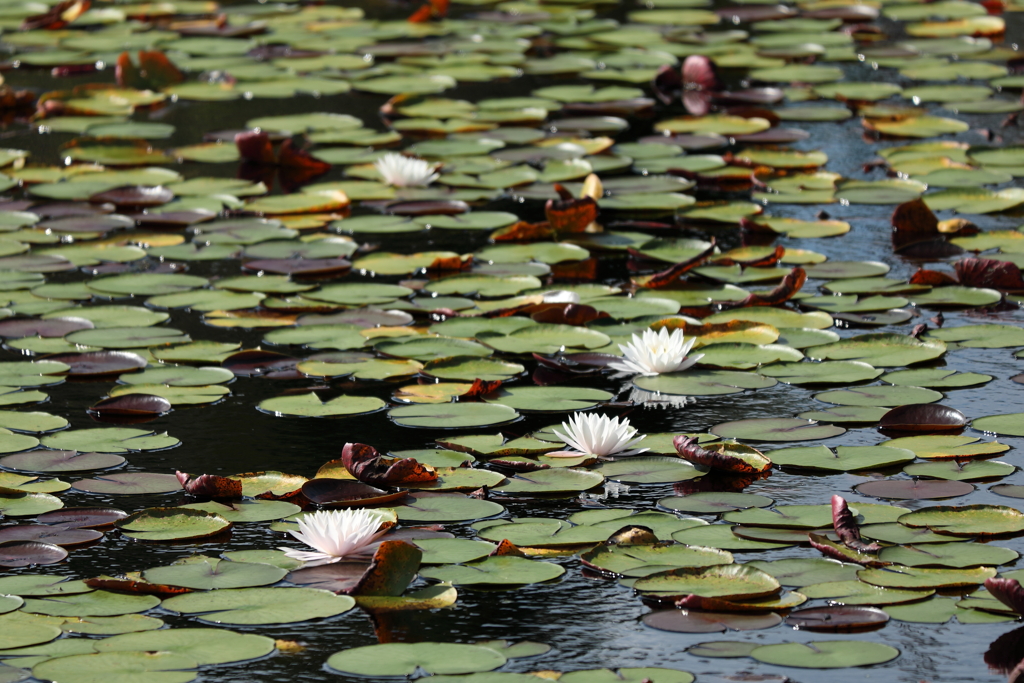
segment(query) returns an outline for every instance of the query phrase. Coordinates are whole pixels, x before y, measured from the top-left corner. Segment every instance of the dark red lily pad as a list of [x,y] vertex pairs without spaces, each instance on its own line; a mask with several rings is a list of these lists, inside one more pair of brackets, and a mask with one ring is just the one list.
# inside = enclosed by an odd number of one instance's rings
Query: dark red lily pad
[[314,478],[302,485],[302,492],[311,502],[321,505],[332,507],[341,507],[377,505],[399,500],[407,495],[406,491],[389,492],[358,481],[338,479]]
[[111,203],[120,208],[124,207],[143,208],[161,206],[173,200],[175,195],[172,191],[162,186],[124,186],[98,193],[90,196],[90,201],[100,203]]
[[0,466],[5,468],[19,471],[57,473],[62,472],[75,472],[114,468],[122,466],[126,461],[124,457],[116,454],[104,453],[80,453],[76,451],[38,449],[6,456],[0,460]]
[[774,627],[782,622],[782,618],[776,613],[756,614],[694,611],[682,609],[655,611],[644,616],[642,620],[645,625],[660,630],[684,633],[711,633],[732,630],[736,631],[759,630]]
[[919,500],[951,498],[966,495],[974,491],[974,486],[967,482],[951,480],[914,479],[889,479],[865,482],[856,486],[855,490],[860,494],[872,497],[899,500]]
[[52,564],[62,561],[68,556],[68,552],[59,546],[48,543],[44,543],[36,541],[22,541],[18,540],[0,543],[0,566],[10,568]]
[[222,366],[231,371],[237,376],[252,377],[262,377],[274,379],[300,379],[304,377],[295,367],[300,360],[283,354],[257,349],[238,351],[222,361]]
[[788,128],[774,128],[757,133],[732,136],[737,143],[752,144],[788,144],[804,140],[810,138],[810,133],[802,129]]
[[90,321],[83,318],[69,317],[60,317],[47,319],[23,318],[16,318],[0,321],[0,337],[9,338],[20,338],[36,336],[50,338],[62,337],[71,332],[83,329],[94,329],[94,324]]
[[191,496],[207,498],[242,498],[242,481],[216,475],[204,474],[191,479],[188,473],[176,471],[175,475],[184,490]]
[[[677,435],[673,440],[673,444],[680,457],[690,462],[714,469],[737,473],[759,473],[771,468],[771,461],[755,450],[748,447],[738,446],[713,450],[706,449],[697,444],[697,438],[684,435]],[[749,452],[742,452],[738,449],[743,449]]]
[[341,276],[351,270],[351,262],[343,258],[333,258],[311,259],[295,258],[293,259],[265,259],[250,261],[243,264],[243,269],[249,271],[261,271],[269,273],[288,275],[324,276],[329,275]]
[[559,194],[559,200],[548,200],[545,205],[545,214],[551,228],[559,232],[574,233],[582,232],[587,226],[597,219],[599,213],[597,203],[592,197],[576,198],[557,183],[554,188]]
[[171,403],[165,398],[153,395],[143,394],[131,394],[103,399],[86,410],[95,419],[105,422],[132,423],[150,420],[167,413],[172,409]]
[[985,581],[985,588],[998,600],[1019,614],[1024,615],[1024,587],[1022,587],[1018,580],[994,577],[990,578]]
[[54,219],[63,217],[96,215],[113,213],[116,207],[111,204],[91,204],[87,202],[69,202],[49,202],[36,205],[29,204],[23,208],[19,208],[10,203],[3,204],[4,210],[13,211],[24,211],[31,205],[31,211],[43,219]]
[[966,258],[952,264],[960,284],[967,287],[988,288],[1006,291],[1019,291],[1024,289],[1024,279],[1018,266],[1012,262],[983,258]]
[[39,229],[45,229],[57,232],[72,233],[89,232],[105,233],[113,230],[133,227],[135,222],[122,215],[88,214],[86,215],[75,215],[48,220],[38,223],[35,227]]
[[80,545],[93,542],[103,537],[103,533],[92,529],[73,528],[56,525],[36,524],[32,525],[19,525],[0,528],[0,543],[11,541],[35,541],[65,547]]
[[967,419],[959,410],[938,404],[917,404],[896,407],[885,414],[878,423],[879,429],[896,432],[937,433],[950,432],[962,430],[967,424]]
[[392,486],[410,483],[420,483],[437,481],[437,472],[421,464],[413,458],[391,459],[384,457],[374,448],[365,444],[347,443],[343,449],[341,460],[345,468],[360,481],[370,484]]
[[457,200],[426,200],[422,201],[407,201],[388,204],[385,212],[392,215],[407,216],[446,215],[456,215],[466,213],[471,209],[467,203]]
[[140,227],[185,227],[213,220],[218,215],[214,212],[206,209],[197,208],[192,210],[174,211],[159,213],[131,214],[130,217],[137,221]]
[[803,630],[831,632],[839,632],[862,631],[881,627],[889,621],[889,615],[881,609],[870,607],[846,606],[832,606],[798,610],[787,616],[785,621],[786,625]]
[[865,543],[862,539],[859,525],[855,517],[849,509],[847,502],[843,497],[834,494],[831,500],[833,524],[834,530],[842,543],[852,549],[864,552],[877,552],[882,547],[875,543]]
[[127,513],[116,508],[100,507],[68,507],[42,514],[37,517],[36,521],[45,524],[59,525],[65,528],[99,529],[112,526],[116,521],[128,517]]
[[93,376],[124,373],[145,368],[148,364],[147,360],[136,354],[123,351],[96,351],[92,352],[54,354],[46,359],[65,363],[71,367],[66,374],[72,376]]

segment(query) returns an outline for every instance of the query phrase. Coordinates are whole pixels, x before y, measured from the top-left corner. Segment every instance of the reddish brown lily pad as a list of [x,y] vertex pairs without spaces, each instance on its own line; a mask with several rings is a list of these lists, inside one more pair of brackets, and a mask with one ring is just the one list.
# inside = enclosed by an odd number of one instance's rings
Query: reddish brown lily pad
[[23,567],[37,565],[53,564],[63,560],[69,555],[67,551],[56,545],[34,541],[27,541],[16,540],[0,543],[0,567]]
[[785,621],[786,625],[803,630],[834,632],[840,632],[861,631],[870,629],[879,628],[889,621],[889,615],[880,609],[869,607],[845,606],[831,606],[798,610],[790,614]]
[[37,336],[48,338],[60,337],[77,330],[94,328],[94,324],[90,321],[83,318],[68,317],[45,319],[17,318],[0,321],[0,337],[9,338],[20,338]]
[[986,589],[998,600],[1019,614],[1024,615],[1024,589],[1016,579],[1009,579],[996,577],[987,579],[985,583]]
[[378,505],[387,503],[401,499],[407,495],[406,491],[389,492],[358,481],[340,479],[314,478],[302,485],[302,492],[310,501],[319,505],[334,507],[344,507]]
[[782,622],[782,618],[776,613],[756,614],[701,612],[682,609],[655,611],[643,617],[643,623],[655,629],[683,633],[711,633],[732,630],[736,631],[759,630],[774,627]]
[[171,403],[165,398],[147,394],[130,394],[102,399],[86,410],[95,419],[106,422],[137,422],[155,418],[167,413],[172,409]]
[[0,543],[11,541],[33,541],[65,547],[80,545],[93,542],[103,537],[103,533],[92,529],[72,528],[57,525],[36,524],[32,525],[19,525],[0,528]]
[[162,186],[124,186],[98,193],[91,196],[90,201],[98,203],[111,203],[119,207],[129,207],[144,208],[160,206],[169,202],[174,199],[174,192]]
[[127,513],[117,508],[97,507],[68,507],[39,515],[35,520],[41,523],[49,525],[59,525],[65,528],[98,529],[112,526],[114,522],[127,517]]
[[33,472],[75,472],[113,468],[122,466],[126,462],[125,458],[117,454],[99,453],[80,453],[75,451],[38,449],[6,456],[0,460],[0,466],[13,470]]
[[73,376],[94,376],[112,374],[120,374],[144,368],[148,365],[147,361],[137,354],[124,351],[97,351],[93,352],[56,354],[46,359],[65,363],[71,367],[67,374]]
[[343,258],[331,258],[311,259],[296,258],[292,259],[265,259],[250,261],[243,264],[243,269],[249,271],[261,271],[269,273],[288,275],[311,276],[343,275],[351,269],[351,262]]
[[951,480],[911,479],[889,479],[865,482],[856,486],[855,490],[860,494],[877,498],[900,500],[918,500],[951,498],[966,495],[974,491],[974,486],[967,482]]
[[967,425],[968,420],[961,412],[953,408],[937,404],[917,404],[896,407],[885,414],[878,423],[879,429],[897,432],[936,433],[959,431]]

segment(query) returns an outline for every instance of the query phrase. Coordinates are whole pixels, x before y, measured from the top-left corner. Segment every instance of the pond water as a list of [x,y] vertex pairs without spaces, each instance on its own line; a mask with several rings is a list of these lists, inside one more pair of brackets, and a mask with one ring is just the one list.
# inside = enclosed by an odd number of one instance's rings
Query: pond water
[[[371,615],[357,609],[323,621],[232,629],[303,643],[306,649],[239,664],[201,667],[198,681],[365,681],[324,668],[329,654],[379,642],[467,642],[496,639],[545,642],[553,649],[537,658],[510,660],[502,672],[632,667],[662,667],[693,672],[699,681],[775,680],[818,681],[997,681],[1005,675],[987,668],[984,656],[996,639],[1022,627],[1012,621],[982,624],[889,622],[878,631],[818,634],[782,625],[762,630],[720,633],[672,633],[648,628],[639,620],[650,611],[630,588],[582,573],[577,555],[541,559],[566,570],[556,581],[506,590],[461,588],[452,608]],[[239,377],[226,385],[231,393],[212,405],[183,406],[135,427],[170,434],[182,442],[173,449],[127,453],[126,472],[231,474],[275,470],[310,477],[348,442],[369,443],[382,452],[431,448],[435,438],[500,431],[515,439],[564,420],[567,412],[528,412],[510,425],[455,430],[398,427],[385,411],[333,419],[282,417],[255,409],[259,402],[293,391],[329,383],[333,392],[392,401],[393,391],[417,380],[363,381]],[[200,101],[185,99],[132,113],[132,121],[171,124],[175,132],[151,143],[163,150],[199,144],[210,131],[243,129],[256,117],[328,112],[352,115],[376,131],[388,128],[377,111],[389,97],[356,89],[339,95]],[[721,396],[699,395],[667,405],[614,406],[607,411],[626,415],[641,434],[701,433],[730,420],[788,417],[827,406],[813,395],[838,386],[780,384]],[[907,479],[901,467],[832,474],[778,468],[742,490],[786,504],[823,505],[836,493],[856,504],[888,502],[914,510],[935,505],[1020,505],[989,490],[995,484],[1024,485],[1020,452],[1024,438],[1003,434],[997,439],[1012,449],[997,458],[1018,468],[1006,477],[975,482],[974,492],[948,500],[885,501],[857,494],[855,485],[877,479]],[[852,227],[844,236],[803,239],[781,236],[772,244],[817,252],[831,261],[873,261],[889,265],[888,279],[907,280],[920,265],[950,271],[941,261],[913,261],[893,255],[890,218],[896,203],[766,203],[764,215],[815,221],[821,212]],[[208,554],[295,544],[264,522],[234,525],[229,537],[201,543],[142,544],[110,531],[95,545],[73,550],[58,564],[0,572],[1,577],[31,572],[83,578],[136,571],[171,563],[193,553]],[[900,657],[872,667],[825,671],[774,666],[748,658],[712,659],[686,653],[695,644],[720,639],[762,644],[839,639],[881,643],[900,649]],[[916,365],[987,374],[994,379],[980,386],[943,390],[942,403],[970,418],[1018,412],[1023,388],[1011,379],[1020,371],[1016,348],[957,348],[952,344],[943,357]],[[811,134],[786,148],[827,153],[826,170],[853,180],[882,180],[885,171],[864,167],[882,149],[912,144],[920,138],[868,138],[859,115],[840,122],[781,122]],[[580,497],[496,498],[506,509],[504,517],[562,518],[600,506],[649,511],[663,498],[686,492],[685,484],[610,484]],[[435,230],[353,235],[357,242],[404,255],[437,250],[467,254],[489,246],[491,230]],[[526,97],[539,88],[565,84],[630,85],[576,74],[525,74],[493,82],[464,80],[436,96],[472,102],[505,97]],[[78,379],[44,388],[48,402],[14,409],[44,411],[68,419],[71,430],[102,427],[85,411],[114,387],[114,376]],[[212,327],[198,310],[171,307],[166,325],[200,340],[269,348],[300,358],[317,352],[297,345],[270,346],[262,340],[271,328]],[[970,130],[934,139],[1010,147],[1020,143],[1019,127],[1003,114],[954,114],[935,103],[924,103],[928,113],[966,121]],[[72,133],[37,133],[38,122],[15,121],[3,129],[4,146],[29,151],[31,164],[63,166]],[[114,81],[113,68],[61,78],[24,64],[4,72],[6,84],[38,93]],[[58,493],[65,506],[113,506],[129,512],[192,502],[180,493],[116,496],[70,490]],[[737,221],[710,222],[687,219],[683,208],[674,227],[650,231],[652,237],[716,238],[722,252],[741,245]],[[944,328],[984,323],[1020,327],[1024,317],[1011,298],[1000,306],[943,308]],[[818,61],[842,69],[844,80],[895,83],[907,88],[925,83],[866,60],[847,59],[837,52]],[[526,222],[544,220],[544,204],[528,191],[495,192],[492,199],[472,202],[472,211],[510,211]],[[886,441],[873,424],[849,424],[846,433],[821,441],[794,443],[744,441],[765,451],[791,445],[868,446]],[[656,133],[654,124],[686,113],[677,102],[656,106],[653,116],[631,116],[626,131],[613,135],[620,144]],[[888,326],[830,328],[844,338],[877,331],[907,335],[916,323],[929,324],[939,309],[910,304],[908,321]],[[624,287],[632,276],[626,251],[595,251],[600,254],[597,283]],[[184,177],[237,177],[238,161],[167,163]],[[213,281],[242,273],[239,258],[187,261],[187,272]],[[630,379],[597,373],[555,384],[604,389],[628,401]],[[1021,32],[1021,13],[1007,12],[1005,35],[994,38],[1000,52],[979,63],[1006,64]],[[707,179],[686,193],[704,201],[750,201],[752,189],[724,190]],[[1021,223],[1019,206],[1000,213],[964,215],[984,231],[1015,229]],[[758,552],[735,552],[737,562],[818,557],[815,550],[799,546]],[[368,20],[400,20],[417,8],[403,3],[359,3]],[[673,212],[604,211],[600,222],[636,219],[672,222]],[[354,272],[314,284],[369,281],[396,283],[412,276],[367,274]],[[95,277],[81,268],[46,273],[47,284],[91,282]],[[596,4],[596,16],[628,24],[636,6]],[[907,39],[907,23],[881,18],[874,22],[892,43]],[[507,386],[534,386],[536,363],[529,355],[501,355],[524,363],[528,371]],[[114,304],[145,305],[147,296],[107,298],[99,294],[80,306]],[[201,625],[195,620],[158,608],[150,612],[174,628]],[[329,231],[344,234],[345,218],[328,229],[334,215],[301,230],[303,235]],[[729,87],[739,88],[749,68],[728,68],[721,71]],[[313,182],[339,182],[352,177],[340,163]],[[484,8],[453,4],[450,17],[467,21]],[[1024,537],[999,537],[993,544],[1024,553]],[[380,207],[354,200],[351,216],[376,215]],[[469,521],[444,527],[458,537],[475,538]],[[557,53],[550,33],[546,45],[534,37],[536,57]],[[152,255],[130,262],[136,272],[155,267],[161,261]],[[2,361],[39,358],[8,345]],[[728,144],[690,154],[718,154],[743,147]],[[811,277],[803,291],[816,293],[827,281]],[[739,285],[748,289],[772,288],[778,279]],[[645,274],[671,263],[639,261]],[[59,476],[73,483],[94,473],[76,472]],[[548,290],[573,285],[568,279],[543,283]],[[15,186],[5,194],[16,201],[28,191]],[[963,434],[993,440],[995,436],[967,428]],[[968,594],[974,587],[943,591],[952,597]],[[623,171],[599,172],[606,184]],[[192,228],[160,231],[193,237]],[[24,45],[12,41],[7,48],[23,56]],[[1,528],[31,519],[6,517]],[[419,40],[395,30],[394,40]],[[813,41],[794,33],[792,45]],[[614,55],[615,44],[605,43],[603,55]],[[991,187],[1018,187],[1016,178]],[[1015,653],[1024,657],[1020,630]],[[724,22],[706,31],[735,29]],[[416,327],[430,322],[418,313]],[[40,242],[31,252],[52,248]],[[940,220],[957,215],[943,209]]]

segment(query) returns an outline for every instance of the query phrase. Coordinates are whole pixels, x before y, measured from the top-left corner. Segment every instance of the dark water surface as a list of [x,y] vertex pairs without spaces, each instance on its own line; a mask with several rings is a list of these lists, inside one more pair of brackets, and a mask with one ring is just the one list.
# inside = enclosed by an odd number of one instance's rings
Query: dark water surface
[[[1001,681],[1004,677],[988,672],[982,658],[990,643],[1020,625],[921,625],[892,621],[883,629],[869,634],[811,634],[784,627],[734,634],[675,634],[648,629],[638,621],[649,610],[627,589],[612,582],[583,578],[577,558],[553,559],[568,570],[559,581],[508,591],[461,590],[457,604],[450,609],[401,614],[376,624],[360,610],[315,623],[250,629],[266,636],[303,641],[309,649],[299,654],[277,654],[249,664],[203,668],[200,681],[290,681],[347,680],[324,669],[323,663],[332,652],[381,640],[467,642],[479,639],[533,640],[551,644],[553,651],[539,658],[511,661],[505,671],[570,670],[595,667],[662,666],[693,671],[702,682],[741,672],[787,675],[803,683]],[[233,473],[272,469],[310,476],[348,441],[368,442],[382,451],[427,447],[441,432],[395,427],[383,413],[338,420],[284,419],[261,413],[253,407],[260,401],[312,381],[276,381],[240,378],[230,385],[232,394],[214,406],[181,408],[144,426],[179,437],[182,445],[172,450],[130,454],[128,471]],[[357,115],[369,126],[384,129],[376,111],[386,97],[353,93],[331,97],[220,103],[180,102],[136,120],[159,120],[177,126],[166,147],[196,143],[209,130],[240,128],[254,116],[329,110]],[[826,671],[783,669],[744,659],[700,659],[684,653],[686,648],[701,641],[730,639],[761,643],[845,638],[886,643],[902,650],[899,659],[876,667]],[[97,545],[73,552],[66,563],[36,570],[81,577],[139,570],[171,562],[195,551],[213,556],[226,550],[275,547],[284,539],[263,524],[235,525],[229,544],[139,545],[110,533]],[[635,410],[629,417],[640,432],[703,431],[720,422],[744,418],[790,416],[823,405],[810,398],[815,391],[780,384],[771,389],[733,396],[700,398],[682,408]],[[827,205],[831,217],[852,223],[852,233],[839,239],[779,240],[784,246],[811,249],[841,260],[881,260],[893,266],[889,277],[908,277],[916,267],[891,255],[888,218],[893,207]],[[1019,411],[1024,387],[1008,380],[1022,369],[1009,349],[956,351],[939,362],[953,369],[991,374],[997,379],[982,387],[950,391],[943,403],[973,417]],[[821,149],[829,154],[829,169],[850,178],[880,178],[878,171],[866,176],[860,166],[887,143],[866,143],[857,117],[843,123],[803,124],[813,135],[797,149]],[[851,490],[854,485],[884,473],[818,476],[778,471],[746,489],[784,503],[823,504],[836,492],[852,501],[866,501]],[[73,429],[97,426],[84,411],[111,388],[111,382],[71,382],[47,389],[52,399],[40,408],[69,419]],[[487,235],[436,231],[416,235],[380,236],[381,249],[405,252],[450,248],[463,254],[484,245]],[[173,310],[169,324],[201,340],[242,341],[247,348],[259,345],[263,332],[207,327],[195,313]],[[470,99],[527,94],[536,87],[575,80],[525,76],[507,84],[461,85],[443,96]],[[2,145],[28,149],[37,163],[60,163],[59,147],[71,135],[39,135],[14,125]],[[60,494],[67,506],[109,504],[130,511],[185,502],[179,495],[108,497],[72,492]],[[9,84],[48,90],[113,78],[110,70],[96,76],[56,80],[42,70],[19,70],[4,74]],[[658,499],[673,494],[671,485],[632,486],[605,501],[609,506],[650,510]],[[583,508],[579,501],[559,499],[506,504],[510,516],[564,517]],[[1023,324],[1020,311],[946,313],[947,326],[988,322]],[[886,438],[865,427],[826,441],[828,446],[877,444]],[[899,80],[894,68],[874,71],[866,64],[844,64],[849,80]],[[238,261],[190,263],[190,273],[209,277],[239,274]],[[990,494],[987,482],[952,504],[1010,504],[1017,502]],[[760,553],[736,553],[738,562],[809,555],[806,550],[790,549]],[[506,199],[485,208],[516,211],[527,219],[540,219],[539,203],[518,205]],[[1016,228],[1018,216],[972,216],[983,229]],[[552,423],[553,416],[529,417],[502,430],[517,435]],[[235,164],[187,166],[188,174],[234,176]],[[773,215],[811,219],[820,206],[772,207]],[[999,440],[1016,448],[999,459],[1022,467],[1024,439],[1003,437]],[[362,385],[345,391],[388,397],[395,385]],[[368,16],[405,15],[408,7],[367,5]],[[962,116],[976,128],[996,128],[1003,116]],[[1007,44],[1021,36],[1019,15],[1008,14]],[[918,317],[904,325],[877,330],[904,332],[935,313],[920,310]],[[175,627],[197,624],[158,609],[153,612]],[[49,276],[51,282],[79,281],[88,276],[75,273]],[[613,284],[627,278],[623,262],[608,277]],[[1008,145],[1020,137],[1015,127],[999,131]],[[1024,538],[998,542],[1024,554]],[[466,523],[447,528],[461,537],[473,535]],[[588,385],[618,390],[621,386],[602,378]],[[642,123],[618,139],[623,140],[645,134]],[[969,131],[956,138],[981,144],[980,135]],[[1024,484],[1020,470],[999,483]],[[722,247],[734,245],[735,237],[722,230]],[[900,503],[912,509],[934,504],[924,501]],[[318,181],[341,179],[336,169]],[[864,330],[839,330],[846,337]],[[622,18],[622,9],[606,13]]]

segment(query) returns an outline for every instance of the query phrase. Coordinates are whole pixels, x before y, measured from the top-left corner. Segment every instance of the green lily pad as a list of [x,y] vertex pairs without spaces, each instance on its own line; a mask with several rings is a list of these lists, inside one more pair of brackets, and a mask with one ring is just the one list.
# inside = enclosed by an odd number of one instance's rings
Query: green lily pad
[[797,418],[756,418],[723,423],[711,428],[711,432],[723,438],[729,438],[760,442],[797,441],[826,439],[845,433],[845,428],[829,425],[824,425]]
[[897,658],[900,654],[899,650],[887,645],[863,641],[814,641],[806,643],[785,643],[761,646],[753,650],[750,656],[757,661],[778,666],[817,669],[831,669],[873,665],[887,662]]
[[359,676],[407,676],[422,671],[428,674],[461,674],[494,670],[508,661],[502,654],[490,648],[463,644],[422,642],[418,643],[386,643],[349,649],[334,654],[327,660],[327,666],[338,672]]
[[574,493],[584,491],[599,485],[604,482],[604,475],[598,472],[569,468],[554,468],[519,474],[510,478],[505,483],[495,487],[494,491],[507,495],[544,495]]
[[270,565],[240,562],[231,562],[214,558],[209,558],[201,562],[189,562],[146,570],[143,574],[143,578],[153,583],[181,586],[198,590],[210,590],[226,588],[239,588],[272,584],[284,578],[288,571]]
[[176,446],[181,442],[165,433],[157,434],[148,430],[118,427],[119,428],[98,428],[70,430],[45,436],[40,440],[43,446],[57,450],[67,450],[83,452],[118,453],[167,449]]
[[399,520],[405,522],[438,522],[436,523],[470,521],[494,516],[501,513],[505,508],[495,502],[473,498],[459,493],[414,493],[404,500],[404,504],[394,508]]
[[195,593],[176,596],[163,601],[162,606],[170,611],[197,616],[200,621],[217,624],[248,625],[286,624],[331,617],[348,611],[355,606],[355,600],[348,596],[335,594],[324,590],[296,587],[223,589],[207,593]]
[[197,628],[178,628],[120,635],[102,640],[96,647],[101,652],[167,652],[189,657],[203,665],[224,664],[259,658],[271,653],[275,648],[274,641],[270,638],[253,634],[241,634],[219,629]]
[[282,417],[336,417],[368,414],[386,408],[386,402],[374,397],[362,397],[343,395],[323,402],[315,392],[308,393],[277,397],[263,400],[257,405],[258,410]]
[[634,585],[635,589],[642,592],[654,592],[684,596],[688,594],[694,594],[702,597],[730,599],[734,601],[755,599],[776,595],[780,590],[780,584],[775,578],[761,570],[749,565],[732,564],[698,568],[679,568],[653,574],[638,580]]
[[937,533],[953,536],[985,536],[1016,533],[1024,530],[1024,513],[1008,506],[980,505],[971,505],[960,507],[939,506],[921,509],[902,516],[898,520],[900,524],[916,528],[925,527]]
[[475,403],[452,403],[448,404],[427,404],[396,407],[389,410],[389,416],[396,424],[406,427],[442,429],[453,429],[488,426],[504,424],[519,419],[520,415],[512,408],[499,404]]
[[114,593],[106,591],[93,591],[74,595],[55,595],[27,599],[23,608],[25,612],[50,616],[69,617],[116,616],[144,612],[160,604],[159,598],[151,595],[138,595]]
[[641,376],[634,378],[633,383],[637,387],[646,391],[676,395],[701,396],[721,395],[742,393],[745,389],[758,389],[769,388],[777,384],[777,380],[765,377],[756,373],[719,370],[692,369],[685,372],[664,374],[647,377]]
[[197,672],[189,670],[195,668],[198,663],[190,657],[167,652],[105,652],[60,657],[43,662],[33,667],[33,676],[46,680],[59,680],[77,683],[92,683],[100,680],[115,683],[126,683],[143,678],[154,683],[188,683],[196,678]]
[[229,528],[232,524],[219,515],[197,510],[170,507],[172,508],[147,508],[114,523],[125,536],[141,541],[161,542],[201,538],[215,535]]
[[460,565],[448,565],[420,569],[420,574],[424,578],[447,582],[457,585],[477,585],[486,586],[534,584],[552,580],[564,574],[565,570],[561,566],[551,563],[529,560],[521,557],[509,556],[497,556]]
[[908,463],[915,459],[915,454],[907,449],[882,446],[837,446],[834,451],[824,446],[814,446],[781,449],[770,451],[769,456],[775,465],[803,469],[838,471],[848,472],[869,469],[880,469]]

